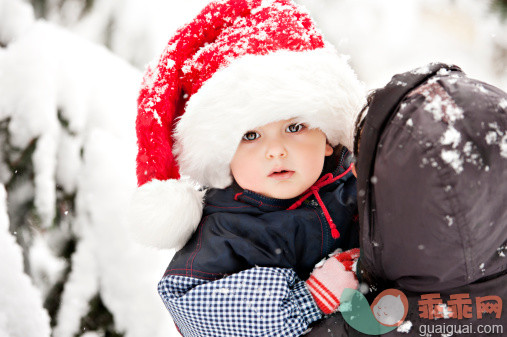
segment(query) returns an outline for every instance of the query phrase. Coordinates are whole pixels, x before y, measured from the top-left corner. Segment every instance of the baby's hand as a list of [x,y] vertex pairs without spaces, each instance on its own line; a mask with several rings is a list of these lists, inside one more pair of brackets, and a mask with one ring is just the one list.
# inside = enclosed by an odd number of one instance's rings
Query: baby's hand
[[360,253],[359,249],[355,248],[342,253],[335,254],[326,260],[323,264],[319,265],[314,269],[306,283],[314,299],[318,306],[324,314],[330,314],[337,310],[340,304],[340,298],[343,291],[346,288],[356,289],[359,285],[355,274],[352,270],[354,264],[359,257]]

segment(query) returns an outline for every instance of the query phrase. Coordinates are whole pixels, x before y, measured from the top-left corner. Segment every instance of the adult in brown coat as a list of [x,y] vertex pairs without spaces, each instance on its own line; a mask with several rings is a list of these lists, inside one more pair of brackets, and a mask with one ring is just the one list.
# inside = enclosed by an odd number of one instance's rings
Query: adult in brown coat
[[[448,336],[452,334],[463,336],[501,336],[507,334],[507,207],[507,93],[493,86],[467,77],[458,67],[441,64],[431,64],[425,67],[394,76],[385,87],[374,92],[370,98],[365,117],[358,120],[356,139],[361,256],[358,266],[359,277],[375,290],[368,296],[373,297],[383,289],[397,288],[408,296],[409,308],[403,327],[386,334],[394,336]],[[314,326],[310,336],[349,336],[361,334],[347,325],[338,314]],[[424,302],[422,297],[430,295],[442,302],[441,306]]]

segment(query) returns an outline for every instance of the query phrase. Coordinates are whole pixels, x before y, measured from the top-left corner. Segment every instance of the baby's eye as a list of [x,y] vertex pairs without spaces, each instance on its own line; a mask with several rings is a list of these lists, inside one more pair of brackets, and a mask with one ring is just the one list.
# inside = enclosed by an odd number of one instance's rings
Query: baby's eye
[[286,132],[293,133],[301,131],[305,126],[303,123],[293,123],[295,124],[291,124],[286,128]]
[[260,137],[260,136],[257,132],[251,131],[246,133],[245,133],[242,138],[244,140],[248,141],[252,141]]

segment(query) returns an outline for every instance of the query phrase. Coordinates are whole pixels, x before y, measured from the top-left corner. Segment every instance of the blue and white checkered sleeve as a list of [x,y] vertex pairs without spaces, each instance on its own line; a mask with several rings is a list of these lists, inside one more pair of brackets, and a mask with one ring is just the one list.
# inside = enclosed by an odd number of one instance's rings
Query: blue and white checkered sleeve
[[183,336],[188,337],[207,336],[234,337],[277,336],[281,337],[292,336],[301,336],[311,323],[321,318],[322,314],[316,305],[304,282],[300,280],[292,269],[257,267],[240,272],[221,279],[209,282],[204,280],[181,276],[170,275],[163,278],[159,283],[158,291]]

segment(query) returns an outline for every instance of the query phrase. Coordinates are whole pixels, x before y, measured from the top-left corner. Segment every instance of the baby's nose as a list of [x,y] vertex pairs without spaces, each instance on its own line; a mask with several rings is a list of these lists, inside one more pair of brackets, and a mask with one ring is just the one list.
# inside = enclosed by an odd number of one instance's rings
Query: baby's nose
[[287,156],[287,151],[283,145],[284,144],[278,143],[276,144],[271,144],[268,148],[266,152],[266,158],[270,159],[277,158],[283,158]]

